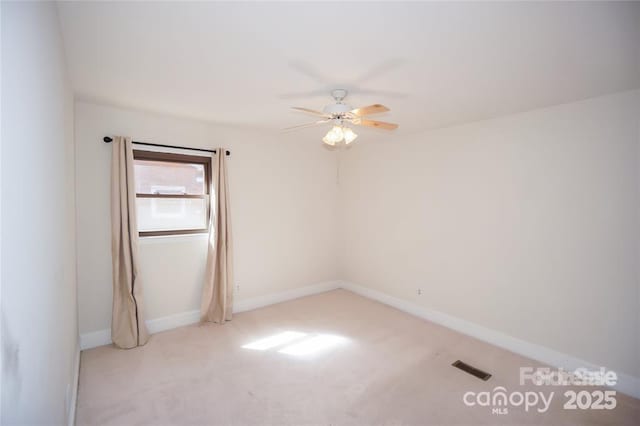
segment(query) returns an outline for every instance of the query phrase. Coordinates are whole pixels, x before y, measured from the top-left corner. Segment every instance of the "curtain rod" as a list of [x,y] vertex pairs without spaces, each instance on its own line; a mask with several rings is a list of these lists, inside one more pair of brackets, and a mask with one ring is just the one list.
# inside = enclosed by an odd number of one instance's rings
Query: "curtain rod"
[[[186,150],[199,151],[204,152],[217,153],[217,151],[215,150],[203,149],[190,147],[174,146],[175,145],[158,144],[143,142],[136,141],[132,141],[133,144],[140,145],[160,147],[167,148],[181,149]],[[102,139],[106,143],[110,143],[114,140],[110,137],[106,136]],[[226,156],[230,156],[230,151],[226,150]]]

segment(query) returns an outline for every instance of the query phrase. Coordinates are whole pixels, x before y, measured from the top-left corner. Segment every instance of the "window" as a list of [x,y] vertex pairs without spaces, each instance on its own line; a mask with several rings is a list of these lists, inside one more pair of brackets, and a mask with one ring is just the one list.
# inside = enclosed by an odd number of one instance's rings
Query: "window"
[[210,194],[209,181],[211,162],[210,157],[134,150],[134,169],[135,177],[137,218],[140,237],[153,236],[203,233],[208,232],[209,218],[209,198]]

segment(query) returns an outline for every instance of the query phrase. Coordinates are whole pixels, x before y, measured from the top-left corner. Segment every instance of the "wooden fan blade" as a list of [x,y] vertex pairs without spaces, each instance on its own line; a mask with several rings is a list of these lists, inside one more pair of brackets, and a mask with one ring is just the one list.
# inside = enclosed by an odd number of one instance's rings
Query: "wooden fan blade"
[[326,114],[322,112],[309,109],[300,107],[292,107],[292,109],[301,112],[318,116],[325,118],[330,118],[330,115]]
[[359,125],[376,128],[388,130],[393,130],[397,128],[398,128],[398,124],[378,121],[369,120],[365,120],[361,119],[363,120],[354,120],[353,123],[357,125]]
[[362,116],[380,113],[385,112],[390,110],[386,106],[379,104],[376,104],[368,106],[355,109],[349,112],[357,116]]
[[293,126],[282,129],[282,131],[289,131],[304,128],[313,126],[329,122],[331,120],[319,120],[319,121]]

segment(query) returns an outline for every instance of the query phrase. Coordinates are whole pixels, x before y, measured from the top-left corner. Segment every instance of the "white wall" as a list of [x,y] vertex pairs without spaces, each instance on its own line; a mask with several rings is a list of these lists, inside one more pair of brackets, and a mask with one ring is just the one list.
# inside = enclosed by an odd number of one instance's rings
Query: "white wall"
[[340,160],[341,278],[432,309],[640,378],[640,306],[639,283],[640,199],[639,191],[640,91],[634,91],[403,137],[390,137],[386,142],[363,141]]
[[2,424],[65,424],[69,416],[78,351],[77,314],[75,276],[73,110],[72,94],[68,83],[55,3],[10,3],[2,2],[2,196],[2,354]]
[[[78,230],[78,291],[81,334],[110,328],[112,294],[111,273],[109,189],[111,146],[102,142],[104,135],[129,135],[135,140],[195,147],[213,148],[223,146],[232,151],[229,161],[229,173],[235,253],[235,280],[241,290],[235,295],[237,301],[335,279],[337,263],[335,235],[337,190],[335,154],[325,151],[316,143],[295,136],[257,130],[242,129],[81,102],[76,102]],[[141,273],[144,287],[147,319],[156,319],[199,309],[206,251],[206,237],[202,236],[144,238],[140,243]]]

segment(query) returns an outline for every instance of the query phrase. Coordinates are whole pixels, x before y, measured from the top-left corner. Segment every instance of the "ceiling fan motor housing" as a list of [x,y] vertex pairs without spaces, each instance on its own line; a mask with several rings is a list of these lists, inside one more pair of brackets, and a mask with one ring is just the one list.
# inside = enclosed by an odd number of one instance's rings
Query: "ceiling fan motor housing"
[[344,114],[351,111],[353,108],[350,106],[345,104],[339,103],[335,103],[337,104],[330,104],[324,107],[323,112],[329,114]]

